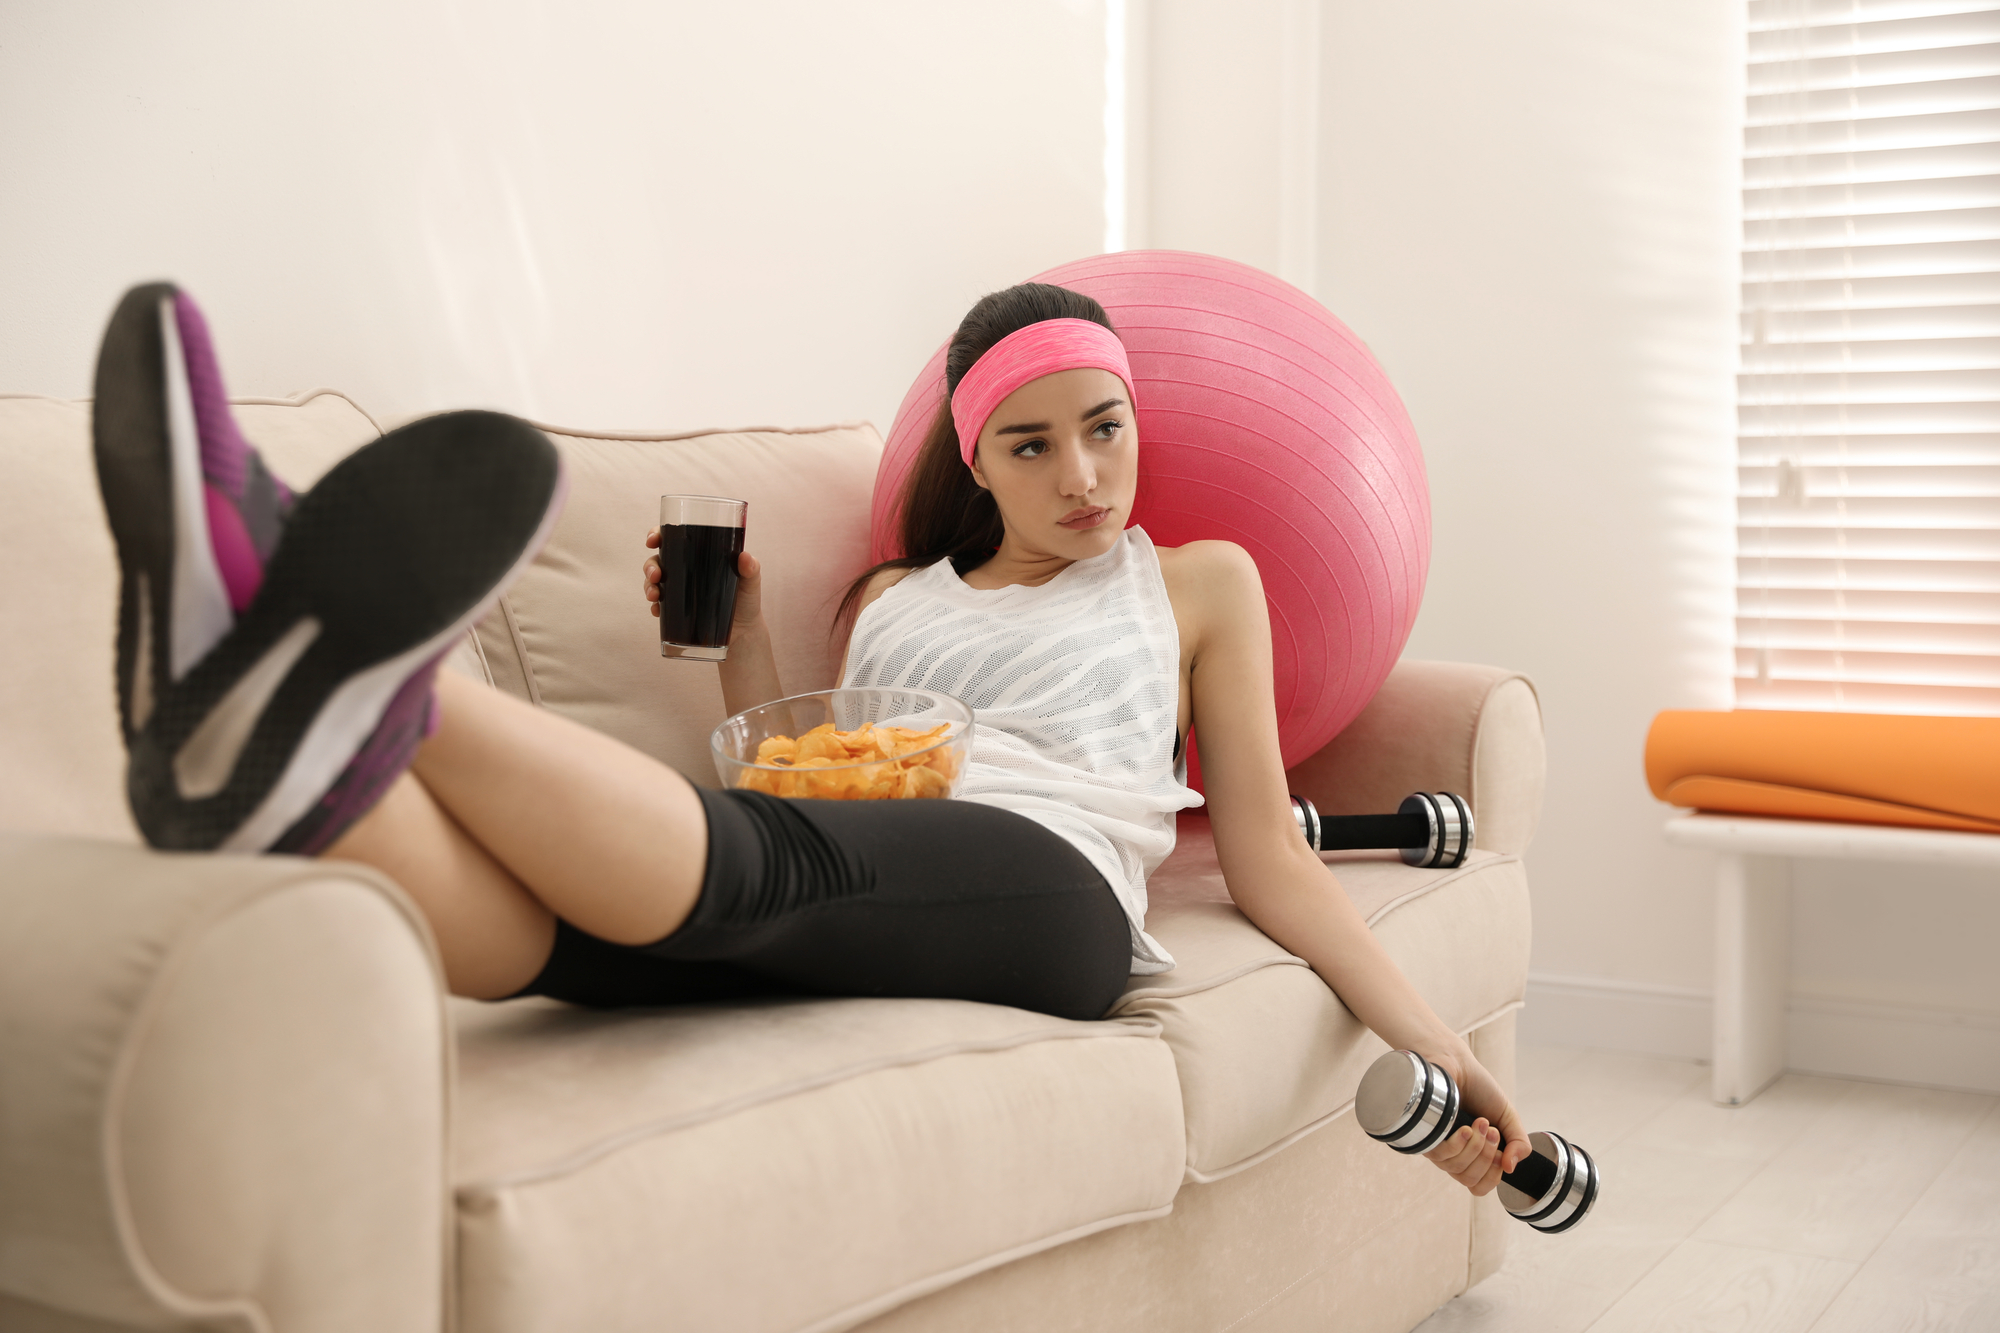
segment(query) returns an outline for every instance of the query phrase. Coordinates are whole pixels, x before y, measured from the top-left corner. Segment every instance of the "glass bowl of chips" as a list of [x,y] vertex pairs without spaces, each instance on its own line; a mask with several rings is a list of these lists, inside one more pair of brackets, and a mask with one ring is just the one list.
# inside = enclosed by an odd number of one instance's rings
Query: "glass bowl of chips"
[[710,739],[714,761],[723,786],[794,798],[847,800],[949,798],[958,793],[970,757],[974,712],[953,696],[919,689],[854,687],[815,692],[782,699],[734,715],[717,728]]

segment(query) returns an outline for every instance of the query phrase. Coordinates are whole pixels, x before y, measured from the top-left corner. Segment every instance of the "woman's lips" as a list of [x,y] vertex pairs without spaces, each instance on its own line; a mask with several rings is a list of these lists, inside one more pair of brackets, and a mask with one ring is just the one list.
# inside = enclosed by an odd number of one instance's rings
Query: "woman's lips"
[[1110,512],[1108,508],[1099,506],[1076,510],[1059,521],[1059,525],[1072,530],[1085,530],[1099,525]]

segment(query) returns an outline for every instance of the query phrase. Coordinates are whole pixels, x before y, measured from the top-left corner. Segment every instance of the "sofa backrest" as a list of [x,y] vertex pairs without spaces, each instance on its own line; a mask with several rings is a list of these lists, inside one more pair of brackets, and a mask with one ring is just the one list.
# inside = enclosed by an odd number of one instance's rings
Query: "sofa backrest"
[[[656,522],[660,493],[728,494],[750,501],[748,543],[767,568],[767,606],[786,687],[795,692],[830,685],[838,669],[827,618],[840,589],[866,562],[868,500],[881,441],[870,426],[860,424],[801,431],[754,430],[673,435],[595,434],[546,427],[570,463],[570,501],[546,550],[453,661],[498,685],[618,737],[714,785],[706,738],[723,713],[714,667],[660,659],[656,629],[639,592],[644,535]],[[0,828],[134,840],[125,803],[113,676],[117,575],[91,461],[89,403],[30,396],[0,396],[0,547],[8,558],[0,599]],[[340,394],[319,389],[286,399],[235,399],[238,421],[278,474],[303,490],[345,454],[381,433],[367,413]]]
[[700,786],[718,786],[708,736],[725,716],[715,665],[660,657],[657,625],[641,596],[644,537],[659,521],[659,496],[670,493],[720,495],[748,501],[746,547],[763,564],[764,604],[784,688],[791,694],[833,686],[839,671],[830,620],[844,586],[867,564],[869,501],[882,442],[871,425],[859,423],[812,429],[760,429],[665,435],[590,433],[543,425],[568,463],[570,492],[566,508],[542,554],[475,631],[481,666],[492,683],[632,745],[674,767]]

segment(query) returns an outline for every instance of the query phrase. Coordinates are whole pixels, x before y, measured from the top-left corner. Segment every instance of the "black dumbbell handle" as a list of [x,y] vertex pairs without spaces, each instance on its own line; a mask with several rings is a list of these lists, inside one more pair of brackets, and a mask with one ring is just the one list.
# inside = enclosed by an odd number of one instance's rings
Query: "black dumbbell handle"
[[1344,850],[1424,848],[1430,839],[1429,820],[1418,814],[1319,816],[1319,849],[1323,851]]
[[[1501,1180],[1531,1198],[1541,1198],[1555,1185],[1558,1168],[1555,1162],[1532,1150],[1512,1171],[1503,1173]],[[1459,1129],[1471,1126],[1477,1117],[1462,1102],[1450,1133],[1455,1134]]]

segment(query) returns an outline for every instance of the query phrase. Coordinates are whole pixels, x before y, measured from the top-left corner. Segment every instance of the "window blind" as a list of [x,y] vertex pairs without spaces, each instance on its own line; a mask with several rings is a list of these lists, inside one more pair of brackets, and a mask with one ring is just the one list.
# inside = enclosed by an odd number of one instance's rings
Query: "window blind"
[[1739,427],[1737,697],[1739,707],[2000,715],[2000,3],[1939,0],[1751,0],[1743,189],[1744,225]]

